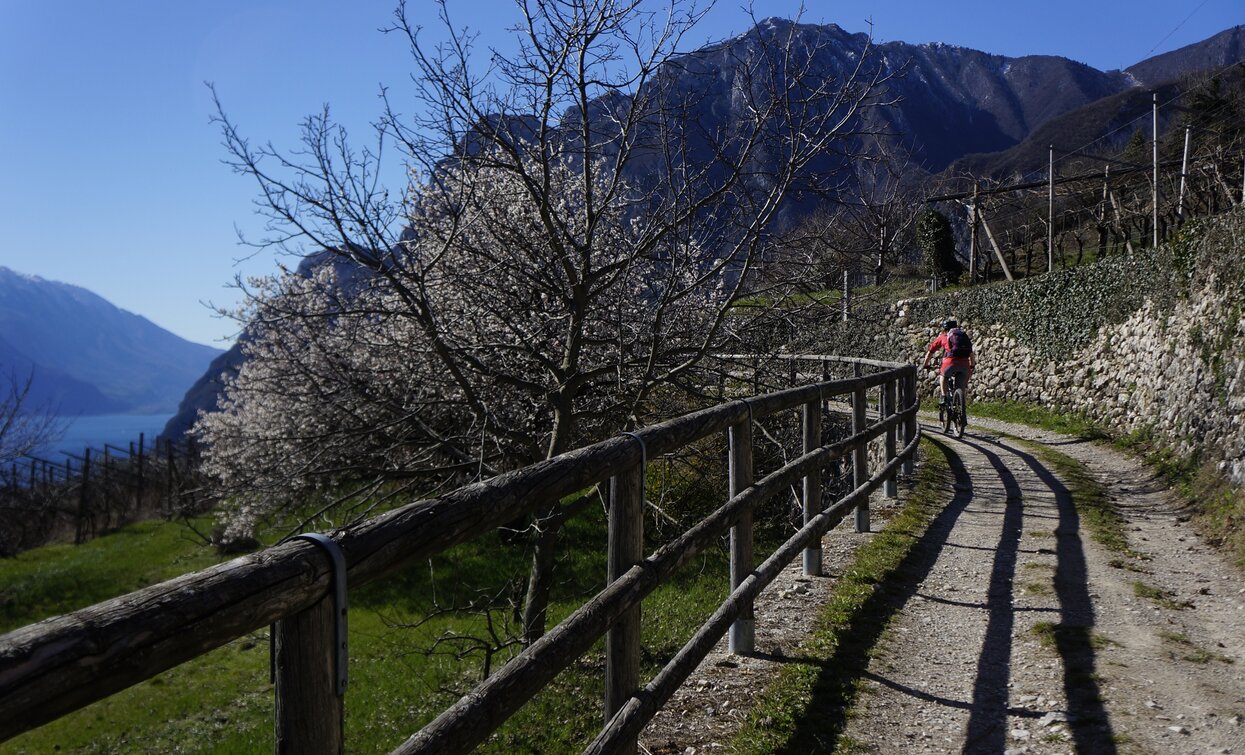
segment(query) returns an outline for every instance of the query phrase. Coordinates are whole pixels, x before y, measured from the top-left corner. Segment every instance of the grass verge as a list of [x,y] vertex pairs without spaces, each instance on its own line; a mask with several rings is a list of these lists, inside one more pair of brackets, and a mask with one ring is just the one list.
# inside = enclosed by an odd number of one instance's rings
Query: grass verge
[[760,697],[740,731],[728,742],[728,751],[742,754],[828,752],[837,746],[875,643],[893,614],[878,603],[888,601],[886,585],[896,577],[904,561],[944,504],[951,478],[950,464],[941,447],[926,438],[920,443],[925,457],[913,489],[899,513],[888,522],[887,526],[859,549],[853,562],[835,586],[797,663],[786,665]]
[[974,402],[970,408],[970,415],[1029,425],[1087,440],[1106,440],[1111,437],[1105,430],[1083,415],[1070,413],[1059,413],[1024,403],[1012,401],[1000,402]]

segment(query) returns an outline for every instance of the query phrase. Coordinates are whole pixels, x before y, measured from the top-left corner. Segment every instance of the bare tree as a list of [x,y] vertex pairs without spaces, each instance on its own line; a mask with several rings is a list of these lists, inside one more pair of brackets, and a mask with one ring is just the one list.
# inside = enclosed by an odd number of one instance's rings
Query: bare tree
[[34,380],[33,368],[24,379],[14,372],[9,372],[4,386],[0,388],[0,464],[7,464],[19,458],[30,454],[60,438],[64,431],[63,423],[55,414],[51,405],[32,406],[31,390]]
[[[814,63],[826,41],[817,27],[771,21],[732,41],[683,55],[679,45],[706,9],[675,0],[663,15],[644,11],[637,0],[526,0],[518,2],[520,52],[511,58],[493,54],[481,71],[471,36],[458,31],[444,2],[439,7],[448,42],[428,48],[400,5],[392,29],[410,44],[420,109],[410,120],[389,105],[378,125],[376,148],[355,152],[326,111],[305,121],[302,152],[290,155],[248,142],[218,104],[219,121],[234,168],[257,179],[273,235],[259,242],[315,255],[318,264],[261,283],[241,316],[250,323],[249,361],[229,386],[221,415],[200,421],[211,469],[232,493],[242,523],[267,514],[262,495],[241,492],[251,483],[332,489],[331,502],[360,502],[531,463],[644,421],[665,392],[697,392],[704,358],[727,343],[749,319],[728,316],[748,287],[790,195],[816,191],[841,166],[863,110],[881,105],[882,70],[864,55],[842,71]],[[576,505],[551,500],[532,525],[533,561],[523,609],[524,639],[529,642],[543,633],[559,526]],[[412,185],[396,199],[377,182],[378,164],[394,143],[411,168]],[[711,108],[730,112],[723,120],[700,117]]]

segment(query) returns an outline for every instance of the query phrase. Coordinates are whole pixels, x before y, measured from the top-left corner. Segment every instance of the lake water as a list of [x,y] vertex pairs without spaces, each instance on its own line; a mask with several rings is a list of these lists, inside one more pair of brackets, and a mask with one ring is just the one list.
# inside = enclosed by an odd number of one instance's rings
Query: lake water
[[162,430],[171,415],[162,413],[149,415],[99,415],[64,418],[67,423],[64,435],[58,442],[43,450],[41,456],[54,460],[61,460],[61,450],[81,455],[84,448],[102,449],[105,443],[127,450],[131,441],[137,444],[140,434],[144,434],[145,447],[150,450],[156,437]]

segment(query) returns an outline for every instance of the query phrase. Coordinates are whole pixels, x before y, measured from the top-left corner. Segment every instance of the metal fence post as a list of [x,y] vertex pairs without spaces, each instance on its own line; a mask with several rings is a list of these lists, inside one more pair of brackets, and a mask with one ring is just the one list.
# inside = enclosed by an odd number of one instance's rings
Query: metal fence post
[[[748,419],[731,427],[729,431],[729,496],[733,498],[753,483],[752,415],[749,410]],[[732,591],[740,586],[753,570],[753,512],[749,510],[742,513],[739,519],[731,529],[730,540],[731,561],[730,566]],[[749,601],[740,607],[740,611],[729,632],[729,652],[737,654],[752,652],[754,645],[755,617],[753,603]]]
[[[642,453],[641,463],[611,478],[608,528],[607,581],[613,583],[643,558],[643,508],[646,459]],[[606,637],[606,656],[604,717],[607,723],[638,690],[640,668],[641,608],[638,604],[626,611],[608,631]],[[633,739],[620,752],[629,755],[637,750]],[[633,434],[642,447],[644,443]]]
[[[819,514],[822,507],[822,477],[821,468],[817,467],[809,471],[803,481],[803,518],[805,525]],[[820,396],[817,401],[806,403],[803,407],[803,453],[807,454],[821,446],[821,426],[822,404]],[[809,545],[803,550],[803,572],[805,576],[820,576],[822,572],[822,544],[820,539]]]

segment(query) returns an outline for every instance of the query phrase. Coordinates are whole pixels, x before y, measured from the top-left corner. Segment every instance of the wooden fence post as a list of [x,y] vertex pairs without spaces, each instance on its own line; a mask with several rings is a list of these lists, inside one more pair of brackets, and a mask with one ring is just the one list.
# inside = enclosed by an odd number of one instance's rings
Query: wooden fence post
[[305,533],[293,539],[314,542],[328,557],[332,566],[330,588],[324,597],[303,611],[280,620],[273,625],[272,670],[275,687],[275,750],[279,753],[309,753],[329,755],[344,752],[344,698],[347,682],[347,624],[346,561],[339,545],[325,534]]
[[[747,419],[729,429],[729,495],[732,499],[753,483],[752,417],[750,409]],[[753,570],[753,513],[750,509],[741,513],[739,520],[731,529],[730,540],[731,561],[730,566],[732,591],[740,586]],[[736,654],[752,652],[754,645],[755,615],[752,600],[740,606],[739,614],[732,625],[729,634],[729,652]]]
[[[820,398],[803,406],[803,451],[806,455],[821,446],[821,432],[822,402]],[[811,470],[803,481],[803,520],[806,525],[821,512],[822,505],[822,476],[820,467]],[[805,576],[820,576],[822,572],[822,554],[821,539],[803,550],[803,572]]]
[[[899,377],[885,381],[883,385],[881,415],[882,420],[890,419],[896,413],[896,399]],[[897,427],[892,426],[886,431],[885,440],[885,461],[888,465],[896,456]],[[893,471],[885,480],[883,488],[884,495],[889,498],[897,498],[897,471]]]
[[[853,409],[852,424],[852,434],[856,435],[864,431],[867,425],[866,410],[866,388],[860,387],[853,391],[852,404]],[[853,488],[860,488],[868,479],[868,451],[867,444],[862,444],[853,451]],[[869,509],[868,500],[866,498],[854,511],[855,532],[862,533],[870,532]],[[860,363],[854,363],[854,376],[860,377]]]
[[[901,400],[901,409],[906,409],[920,399],[917,388],[917,371],[915,366],[908,366],[905,371],[903,378],[903,392]],[[917,434],[917,421],[914,415],[904,420],[903,444],[905,448],[913,441]],[[911,476],[914,472],[914,455],[908,455],[902,465],[902,471],[905,476]]]
[[333,661],[335,654],[336,620],[333,598],[331,592],[313,606],[274,625],[275,643],[276,752],[281,753],[341,753],[343,749],[343,698],[338,695]]
[[[613,582],[622,576],[643,558],[643,515],[646,454],[642,452],[641,463],[611,479],[608,525],[607,581]],[[641,642],[641,606],[637,604],[624,613],[608,631],[606,637],[606,655],[604,717],[607,723],[639,689]],[[620,752],[629,755],[637,750],[633,739]],[[643,441],[633,435],[640,444],[643,451]]]

